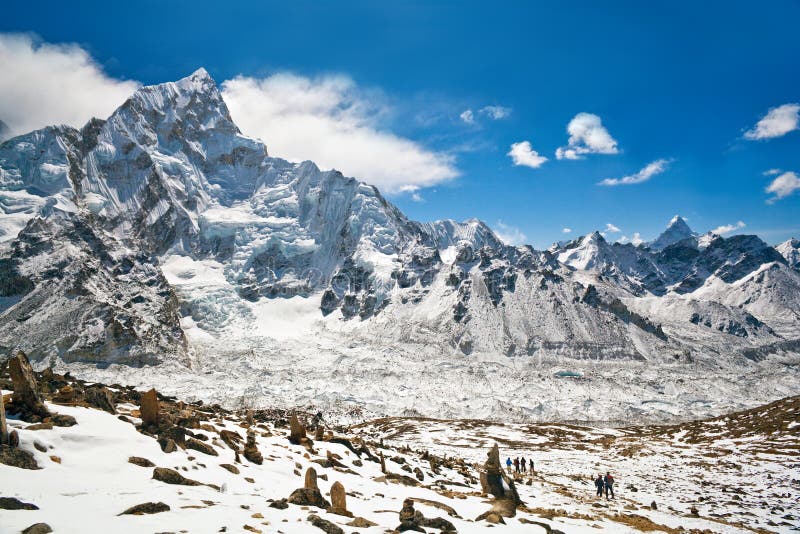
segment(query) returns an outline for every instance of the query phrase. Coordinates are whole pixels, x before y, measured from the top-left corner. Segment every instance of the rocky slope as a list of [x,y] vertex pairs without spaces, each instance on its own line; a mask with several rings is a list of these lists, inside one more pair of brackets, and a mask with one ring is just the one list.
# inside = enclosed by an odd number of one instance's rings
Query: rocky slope
[[[797,509],[800,487],[794,477],[798,445],[798,397],[789,398],[746,412],[730,414],[717,419],[673,426],[593,428],[562,424],[498,424],[474,419],[449,421],[414,418],[386,418],[349,426],[329,426],[327,414],[291,414],[281,410],[230,411],[213,404],[193,403],[116,385],[91,384],[49,372],[37,376],[52,419],[67,418],[70,426],[55,426],[49,418],[34,423],[15,397],[9,408],[8,426],[15,444],[0,444],[0,518],[3,531],[16,532],[37,524],[57,532],[142,531],[330,533],[403,531],[409,524],[428,532],[484,532],[494,530],[531,533],[660,532],[713,533],[792,532],[800,525]],[[503,492],[509,493],[512,484],[518,501],[488,493],[493,467],[486,454],[497,443],[499,460],[522,457],[533,461],[532,472],[506,474]],[[592,478],[610,471],[616,480],[613,501],[596,497]],[[9,393],[10,381],[0,375],[0,395]]]
[[255,397],[266,403],[355,403],[375,413],[409,413],[527,418],[614,419],[705,415],[799,392],[800,277],[790,244],[776,250],[754,236],[697,236],[679,216],[652,244],[610,244],[597,232],[545,251],[507,246],[481,221],[419,223],[408,219],[372,186],[307,162],[293,163],[269,156],[265,145],[239,133],[213,80],[203,69],[179,81],[140,89],[106,120],[94,119],[80,130],[56,125],[0,143],[0,349],[24,349],[39,366],[64,366],[99,379],[157,383],[169,391],[214,398]]

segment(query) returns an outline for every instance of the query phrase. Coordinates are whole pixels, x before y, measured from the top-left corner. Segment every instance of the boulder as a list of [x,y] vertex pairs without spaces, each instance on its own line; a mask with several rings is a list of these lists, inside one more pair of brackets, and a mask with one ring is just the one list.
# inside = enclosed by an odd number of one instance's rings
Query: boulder
[[[6,445],[0,445],[0,464],[2,464],[18,468],[34,470],[40,469],[34,457],[30,452],[20,449],[16,446]],[[16,430],[9,435],[12,436],[16,435]]]
[[159,422],[159,403],[156,390],[152,389],[141,395],[140,404],[140,416],[144,427],[157,427]]
[[321,518],[315,514],[310,514],[308,517],[308,521],[314,526],[322,530],[327,534],[344,534],[343,529],[337,525],[327,520]]
[[0,510],[39,510],[39,507],[33,504],[23,502],[13,497],[0,497]]
[[208,455],[214,456],[218,456],[218,452],[210,445],[193,438],[190,438],[185,442],[186,448],[192,449]]
[[151,467],[155,467],[155,464],[149,460],[141,457],[131,456],[128,460],[129,463],[142,467],[148,468]]
[[377,526],[377,524],[362,517],[355,517],[352,522],[347,523],[348,526],[352,526],[358,528],[369,528],[373,526]]
[[242,440],[242,437],[237,432],[223,429],[219,433],[220,437],[225,444],[231,449],[235,451],[239,450],[239,444]]
[[28,527],[22,531],[22,534],[48,534],[53,532],[52,528],[48,524],[44,523],[37,523]]
[[187,433],[185,428],[175,425],[169,425],[163,421],[161,426],[165,426],[158,432],[159,442],[169,439],[175,442],[176,445],[182,448],[186,449],[186,437]]
[[53,425],[60,427],[69,427],[77,425],[77,421],[74,417],[69,415],[61,414],[56,413],[51,416],[51,420]]
[[240,470],[235,466],[231,464],[220,464],[220,466],[233,474],[240,474]]
[[98,408],[112,414],[116,414],[115,404],[113,394],[106,387],[100,386],[94,386],[86,389],[84,397],[86,402],[90,405]]
[[170,511],[170,507],[166,504],[162,502],[146,502],[127,509],[118,515],[139,515],[161,513],[161,512]]
[[287,499],[283,498],[285,499],[281,499],[271,502],[269,505],[269,507],[277,509],[287,509],[288,507],[288,503]]
[[183,477],[180,473],[172,469],[167,468],[155,467],[152,478],[166,483],[176,485],[197,486],[204,485],[197,481]]
[[340,482],[336,481],[331,487],[330,491],[331,507],[326,510],[330,513],[347,517],[353,517],[353,514],[347,510],[346,501],[346,493],[344,487]]
[[39,391],[33,370],[27,358],[22,351],[8,361],[8,368],[13,384],[13,401],[16,410],[20,410],[24,416],[28,416],[33,415],[42,418],[49,417],[50,413],[44,404],[42,396]]

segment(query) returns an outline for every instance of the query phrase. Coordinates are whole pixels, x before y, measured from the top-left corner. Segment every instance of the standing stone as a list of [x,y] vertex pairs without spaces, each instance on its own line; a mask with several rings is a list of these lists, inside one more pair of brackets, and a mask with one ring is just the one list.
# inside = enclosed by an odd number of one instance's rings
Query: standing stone
[[318,490],[317,479],[317,473],[313,467],[309,467],[306,472],[305,476],[304,487],[306,489],[314,490]]
[[331,513],[348,517],[353,517],[353,514],[347,510],[346,503],[346,492],[343,486],[340,482],[336,481],[331,487],[330,494],[331,502],[331,506],[327,511]]
[[315,431],[315,438],[314,436],[315,441],[322,441],[324,438],[324,427],[320,424],[318,424]]
[[290,432],[289,441],[294,444],[300,444],[307,439],[305,427],[304,429],[303,425],[299,421],[296,415],[292,414],[289,421],[290,425]]
[[503,471],[500,463],[499,448],[496,442],[489,452],[487,460],[485,464],[485,473],[481,473],[480,478],[483,492],[494,495],[498,500],[507,496],[503,486]]
[[381,472],[385,474],[386,472],[386,467],[385,460],[383,452],[384,451],[380,451],[380,460]]
[[147,427],[154,426],[152,427],[158,426],[159,418],[159,405],[156,390],[152,389],[142,395],[140,402],[140,414],[143,426]]
[[4,404],[3,399],[2,392],[0,392],[0,445],[8,443],[8,435]]
[[13,401],[20,409],[40,417],[49,417],[50,413],[45,406],[37,385],[33,370],[25,354],[20,350],[16,356],[10,359],[8,363],[8,369],[12,379],[14,391],[13,396]]

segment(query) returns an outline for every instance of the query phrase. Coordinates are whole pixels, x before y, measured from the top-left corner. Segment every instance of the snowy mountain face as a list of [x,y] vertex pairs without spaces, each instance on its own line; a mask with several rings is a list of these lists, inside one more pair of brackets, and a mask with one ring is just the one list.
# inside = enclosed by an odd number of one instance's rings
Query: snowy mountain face
[[800,268],[800,241],[794,238],[792,238],[776,246],[775,248],[785,259],[788,264],[796,269]]
[[534,419],[622,419],[707,414],[798,392],[797,357],[800,350],[800,272],[783,249],[774,249],[755,236],[697,236],[679,216],[656,241],[644,246],[608,242],[597,232],[545,251],[507,246],[481,221],[419,223],[408,219],[371,186],[335,171],[322,171],[311,162],[293,163],[269,156],[266,146],[238,131],[212,78],[202,69],[183,80],[140,89],[106,120],[94,119],[80,130],[57,125],[0,143],[0,348],[25,350],[40,365],[65,365],[82,374],[132,383],[157,383],[163,389],[226,401],[237,395],[268,403],[356,403],[375,413]]

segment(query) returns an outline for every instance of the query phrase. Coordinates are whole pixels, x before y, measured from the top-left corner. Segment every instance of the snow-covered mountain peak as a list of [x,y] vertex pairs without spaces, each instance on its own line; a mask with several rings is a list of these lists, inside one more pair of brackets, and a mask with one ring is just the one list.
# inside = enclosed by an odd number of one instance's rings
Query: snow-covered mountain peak
[[789,265],[796,268],[800,268],[800,240],[791,237],[790,239],[776,246],[775,248],[786,260]]
[[683,240],[696,237],[697,235],[689,226],[683,217],[675,215],[670,221],[664,232],[657,238],[649,244],[649,248],[658,251]]

